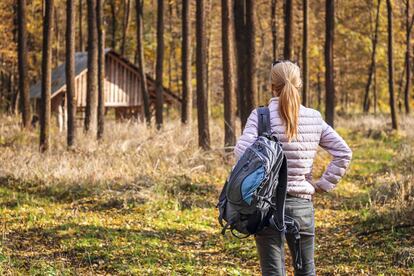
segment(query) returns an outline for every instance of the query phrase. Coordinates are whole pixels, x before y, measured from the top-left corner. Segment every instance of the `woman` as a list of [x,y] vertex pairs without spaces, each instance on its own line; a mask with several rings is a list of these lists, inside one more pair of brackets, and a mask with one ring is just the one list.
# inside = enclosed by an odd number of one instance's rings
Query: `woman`
[[[273,96],[268,103],[271,119],[271,129],[276,135],[281,143],[288,162],[288,178],[287,195],[285,205],[285,214],[297,220],[300,225],[302,268],[295,267],[295,275],[316,275],[314,261],[314,209],[311,199],[315,192],[327,192],[333,189],[345,173],[352,156],[352,151],[343,139],[322,118],[318,111],[301,105],[299,90],[302,84],[299,66],[289,61],[277,61],[272,64],[270,76]],[[283,234],[268,227],[255,235],[256,244],[260,259],[260,263],[263,275],[285,275],[284,260],[284,239]],[[258,124],[256,110],[253,110],[248,119],[244,130],[236,145],[234,152],[237,160],[242,155],[246,148],[252,144],[257,138],[257,128]],[[319,145],[329,152],[333,158],[320,179],[316,182],[312,182],[312,165]],[[286,239],[292,256],[294,256],[294,238],[286,234]]]

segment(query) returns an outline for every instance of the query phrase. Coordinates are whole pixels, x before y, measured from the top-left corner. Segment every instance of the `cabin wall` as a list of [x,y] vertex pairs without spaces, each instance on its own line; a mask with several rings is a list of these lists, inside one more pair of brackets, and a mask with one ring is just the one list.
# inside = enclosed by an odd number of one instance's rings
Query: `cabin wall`
[[75,79],[75,101],[77,105],[77,107],[86,107],[87,81],[87,70],[84,70],[83,72],[78,75]]
[[138,72],[123,61],[111,55],[107,55],[105,61],[105,98],[106,106],[111,107],[137,107],[142,106],[143,101],[142,98],[142,93],[140,85],[140,78]]
[[[143,103],[142,94],[140,84],[140,79],[139,75],[136,71],[123,61],[111,55],[106,55],[105,62],[105,107],[141,107]],[[86,107],[87,81],[87,70],[84,71],[75,78],[76,87],[75,91],[76,95],[76,102],[78,107]]]

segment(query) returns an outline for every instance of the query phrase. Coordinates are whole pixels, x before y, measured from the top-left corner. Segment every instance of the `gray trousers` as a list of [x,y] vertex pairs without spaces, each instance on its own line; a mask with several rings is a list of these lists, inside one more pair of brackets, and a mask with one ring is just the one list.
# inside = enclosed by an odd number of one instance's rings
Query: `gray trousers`
[[[295,275],[316,275],[314,261],[314,208],[311,200],[291,196],[287,196],[285,206],[285,214],[293,218],[299,222],[300,226],[302,269],[297,269],[295,266]],[[294,237],[288,234],[285,235],[269,227],[267,227],[255,235],[256,245],[260,260],[261,269],[264,276],[277,275],[285,275],[284,240],[286,239],[292,256],[294,256],[294,241],[295,243]]]

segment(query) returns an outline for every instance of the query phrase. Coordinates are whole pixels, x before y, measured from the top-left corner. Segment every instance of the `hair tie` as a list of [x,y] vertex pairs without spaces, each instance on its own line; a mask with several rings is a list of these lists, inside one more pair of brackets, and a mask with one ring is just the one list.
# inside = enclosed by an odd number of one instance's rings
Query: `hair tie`
[[293,85],[290,80],[286,78],[285,81],[285,85],[288,84],[289,84]]

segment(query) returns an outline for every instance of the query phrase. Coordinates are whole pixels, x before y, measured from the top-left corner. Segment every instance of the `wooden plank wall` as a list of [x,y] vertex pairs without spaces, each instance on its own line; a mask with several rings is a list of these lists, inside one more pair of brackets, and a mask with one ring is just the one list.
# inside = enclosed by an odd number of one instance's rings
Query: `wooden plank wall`
[[[105,61],[105,107],[139,107],[143,105],[139,74],[136,70],[120,59],[107,53]],[[76,77],[76,102],[78,107],[86,107],[86,94],[87,70],[84,71]]]
[[105,88],[106,106],[111,107],[137,107],[142,105],[142,95],[139,83],[140,80],[138,72],[123,61],[116,57],[109,54],[106,57]]
[[78,107],[85,107],[86,105],[86,94],[87,88],[86,90],[87,84],[87,70],[84,71],[75,78],[75,92],[76,102]]

